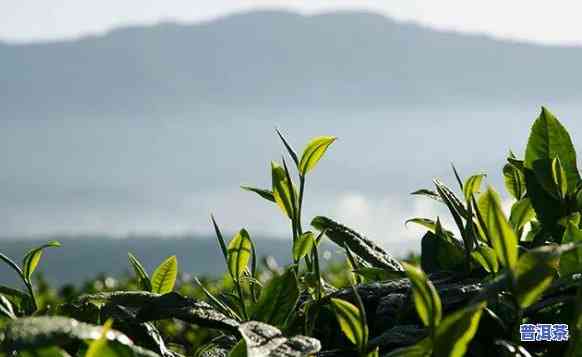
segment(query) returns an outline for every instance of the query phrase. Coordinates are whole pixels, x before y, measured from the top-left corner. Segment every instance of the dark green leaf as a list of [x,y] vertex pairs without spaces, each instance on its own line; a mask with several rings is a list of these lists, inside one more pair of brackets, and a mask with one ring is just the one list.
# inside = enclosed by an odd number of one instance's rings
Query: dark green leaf
[[276,132],[283,143],[289,154],[292,159],[297,167],[299,168],[299,161],[298,157],[296,153],[284,137],[278,129],[276,129]]
[[560,161],[559,157],[553,158],[551,166],[552,170],[552,178],[557,192],[560,199],[564,199],[567,193],[568,187],[566,174]]
[[475,261],[476,261],[483,267],[486,272],[493,273],[497,273],[499,269],[498,259],[493,249],[485,245],[481,245],[481,246],[471,253],[471,255]]
[[50,241],[50,242],[32,250],[31,250],[25,254],[22,265],[23,275],[29,282],[31,277],[31,276],[35,270],[39,263],[42,255],[43,249],[51,247],[59,247],[62,245],[57,241]]
[[564,170],[567,182],[567,193],[574,192],[580,180],[576,159],[576,152],[572,144],[571,138],[567,131],[552,113],[549,112],[546,108],[542,107],[541,113],[534,123],[528,141],[525,156],[524,167],[534,171],[537,178],[540,183],[548,192],[552,191],[553,183],[551,179],[551,162],[554,158],[559,157]]
[[277,204],[285,215],[291,219],[294,214],[294,206],[293,197],[295,190],[287,176],[284,168],[275,162],[271,162],[272,172],[272,188],[274,199]]
[[241,186],[242,189],[248,191],[253,192],[257,194],[268,201],[275,202],[275,199],[272,191],[264,189],[257,188],[246,186]]
[[141,263],[132,253],[128,253],[128,259],[130,264],[133,268],[142,290],[151,291],[152,287],[150,279],[148,274],[145,269]]
[[524,195],[526,190],[525,177],[521,169],[510,163],[507,163],[503,168],[504,181],[506,189],[510,195],[514,197],[516,200],[520,200]]
[[283,328],[288,318],[293,311],[299,297],[299,290],[293,269],[287,269],[284,274],[273,278],[266,287],[262,290],[260,298],[254,309],[253,319],[260,321],[279,327]]
[[[570,275],[576,273],[582,272],[582,246],[573,251],[564,253],[560,258],[559,267],[559,271],[561,276],[565,276]],[[582,243],[582,232],[573,222],[569,222],[563,236],[562,241],[563,244],[569,243],[573,243],[578,244]]]
[[529,198],[525,197],[518,201],[513,204],[511,210],[509,221],[512,227],[516,231],[520,230],[533,219],[535,218],[535,211],[534,211]]
[[385,357],[428,357],[432,356],[432,348],[433,348],[431,339],[428,337],[411,346],[396,349],[383,356]]

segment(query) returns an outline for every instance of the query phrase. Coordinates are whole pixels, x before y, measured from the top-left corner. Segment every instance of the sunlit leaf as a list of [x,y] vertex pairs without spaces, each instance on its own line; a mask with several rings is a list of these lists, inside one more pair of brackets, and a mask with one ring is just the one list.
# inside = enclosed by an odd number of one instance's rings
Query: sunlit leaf
[[228,266],[229,272],[234,280],[239,280],[247,269],[252,253],[252,244],[251,239],[248,233],[245,229],[241,229],[230,241],[227,248],[228,254]]
[[302,154],[299,164],[299,171],[302,176],[305,176],[309,171],[313,169],[325,153],[328,148],[337,138],[332,136],[321,136],[312,139],[307,145]]
[[87,351],[84,357],[101,357],[107,344],[107,335],[111,329],[113,322],[111,319],[106,321],[103,327],[99,338],[91,342]]
[[517,200],[522,199],[525,193],[526,189],[525,177],[521,169],[510,163],[507,163],[503,168],[503,173],[505,186],[508,193],[512,196]]
[[299,236],[297,240],[293,243],[293,257],[295,261],[298,261],[307,255],[311,253],[312,250],[315,243],[315,237],[312,232],[308,231]]
[[516,202],[512,206],[509,221],[512,227],[515,231],[519,231],[521,229],[533,219],[535,218],[535,211],[534,211],[529,198],[525,197]]
[[296,357],[303,357],[310,356],[318,352],[321,348],[321,343],[315,338],[298,335],[288,338],[282,335],[281,331],[274,327],[264,323],[256,321],[251,321],[240,324],[239,330],[246,343],[247,352],[247,356],[252,357],[275,357],[279,356]]
[[45,248],[54,247],[59,247],[61,246],[60,242],[56,241],[51,241],[39,247],[31,250],[25,254],[22,265],[22,269],[24,276],[27,280],[30,280],[31,276],[34,272],[38,265],[42,256],[42,253]]
[[162,294],[164,294],[172,291],[174,287],[177,278],[178,270],[178,262],[176,256],[171,256],[161,263],[155,270],[152,275],[151,282],[152,288],[152,292]]
[[486,174],[478,174],[476,175],[470,176],[465,182],[463,186],[463,192],[467,201],[471,200],[471,195],[479,193],[482,181],[485,176],[486,178]]
[[553,158],[551,166],[552,170],[552,178],[559,196],[561,199],[565,198],[567,193],[568,187],[566,174],[559,158],[558,157]]
[[332,306],[341,329],[345,336],[356,346],[360,349],[366,344],[367,326],[362,326],[361,323],[360,309],[347,301],[335,298],[331,298],[331,304]]
[[416,310],[421,320],[425,326],[432,328],[436,328],[440,322],[442,317],[442,306],[440,298],[436,289],[433,284],[429,280],[423,271],[413,265],[403,262],[402,264],[412,285],[412,292]]
[[485,303],[481,303],[461,309],[445,317],[437,327],[434,340],[434,353],[435,357],[461,357],[465,355],[468,345],[473,338],[478,328],[479,322]]
[[282,211],[287,217],[292,218],[294,214],[294,206],[292,190],[295,190],[291,183],[288,179],[284,168],[275,162],[271,162],[272,172],[272,188],[273,196],[275,201]]

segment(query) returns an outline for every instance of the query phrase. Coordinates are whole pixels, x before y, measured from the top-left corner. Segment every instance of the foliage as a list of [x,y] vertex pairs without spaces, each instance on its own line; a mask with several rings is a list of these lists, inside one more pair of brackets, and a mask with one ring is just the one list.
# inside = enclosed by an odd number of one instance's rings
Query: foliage
[[[501,172],[512,206],[506,213],[501,195],[492,187],[481,188],[487,176],[479,172],[464,179],[453,165],[453,171],[459,188],[458,193],[439,179],[434,179],[434,189],[420,189],[412,194],[441,202],[450,213],[454,227],[444,227],[440,218],[413,217],[405,223],[420,225],[427,230],[421,241],[421,256],[398,260],[371,239],[328,217],[316,216],[309,221],[313,231],[304,226],[302,214],[308,176],[319,166],[337,138],[329,136],[315,137],[299,155],[280,131],[276,131],[289,158],[270,164],[271,188],[242,187],[272,204],[288,219],[292,244],[290,257],[294,263],[282,269],[270,259],[260,261],[252,234],[243,227],[227,242],[214,215],[211,221],[225,266],[224,279],[192,279],[180,274],[177,258],[171,255],[149,274],[138,258],[129,252],[127,261],[135,276],[112,284],[109,277],[99,277],[79,289],[69,286],[56,293],[35,273],[45,249],[61,245],[56,241],[28,251],[20,265],[1,253],[0,259],[19,275],[27,291],[0,285],[0,356],[211,356],[311,356],[323,350],[326,356],[486,356],[490,355],[535,356],[581,355],[582,287],[582,181],[577,169],[576,154],[568,132],[553,114],[544,107],[532,127],[523,160],[511,152]],[[572,334],[569,342],[521,343],[518,330],[521,323],[568,323]],[[318,251],[325,238],[345,252],[345,262],[321,266]]]

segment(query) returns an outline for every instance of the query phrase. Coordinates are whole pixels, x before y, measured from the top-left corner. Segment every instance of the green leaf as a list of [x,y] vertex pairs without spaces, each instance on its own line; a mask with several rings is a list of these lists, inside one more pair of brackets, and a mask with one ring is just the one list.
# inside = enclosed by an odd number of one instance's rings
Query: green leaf
[[246,343],[244,339],[241,339],[231,350],[228,355],[228,357],[247,357],[247,350]]
[[269,190],[257,188],[246,186],[241,186],[242,189],[248,191],[253,192],[257,194],[268,201],[275,202],[275,200],[273,192]]
[[437,201],[441,201],[442,203],[442,200],[438,193],[428,189],[419,189],[419,190],[412,192],[411,195],[414,195],[425,196]]
[[57,241],[49,241],[48,243],[41,246],[37,248],[31,250],[24,255],[22,266],[23,274],[27,281],[30,281],[31,276],[35,270],[39,263],[42,255],[43,249],[51,247],[59,247],[62,245]]
[[485,245],[481,245],[478,249],[472,252],[471,251],[471,255],[475,261],[479,263],[483,267],[486,272],[491,273],[497,273],[499,269],[499,265],[495,251],[491,248]]
[[486,206],[485,213],[481,210],[486,226],[488,235],[494,250],[502,265],[512,270],[516,267],[518,253],[517,248],[517,237],[515,233],[506,218],[503,212],[500,197],[490,186],[483,195],[483,201],[479,203]]
[[1,314],[11,319],[16,319],[16,317],[12,304],[4,295],[0,294],[0,314]]
[[248,233],[245,229],[241,229],[230,241],[227,248],[228,254],[228,269],[231,276],[235,281],[239,280],[247,269],[251,257],[252,247],[251,239]]
[[283,143],[289,154],[292,159],[297,167],[299,167],[299,162],[298,157],[296,153],[284,137],[278,129],[276,129],[276,132],[279,137]]
[[[67,352],[57,347],[46,347],[44,348],[40,348],[32,350],[22,351],[19,352],[18,357],[72,357]],[[1,357],[5,355],[0,354]],[[109,357],[111,356],[106,356]]]
[[[431,233],[436,233],[437,224],[434,220],[426,218],[417,217],[409,219],[405,222],[405,225],[407,225],[410,223],[414,223],[418,225],[422,226],[428,229]],[[452,232],[444,229],[444,233],[450,236],[454,236]]]
[[541,113],[534,123],[527,144],[524,163],[524,167],[534,171],[539,183],[551,193],[553,183],[551,179],[551,162],[554,158],[559,157],[564,170],[567,183],[567,193],[575,192],[576,187],[580,181],[576,160],[576,152],[572,144],[571,138],[567,131],[554,115],[547,110],[546,108],[542,107]]
[[113,319],[109,319],[104,324],[99,338],[91,342],[87,351],[84,357],[97,357],[102,356],[102,354],[106,348],[107,342],[107,335],[111,329],[113,323]]
[[432,351],[433,347],[431,339],[428,337],[423,339],[415,344],[411,346],[400,348],[393,350],[387,354],[382,357],[428,357],[432,356]]
[[310,254],[315,244],[315,237],[313,233],[308,231],[298,237],[298,239],[294,242],[293,247],[293,257],[295,261],[298,261],[307,255]]
[[312,139],[307,145],[303,152],[302,156],[299,163],[299,171],[302,176],[305,176],[309,171],[313,169],[324,154],[328,148],[337,138],[332,136],[321,136]]
[[331,298],[331,304],[341,329],[345,336],[355,345],[361,350],[366,345],[367,341],[366,341],[368,333],[368,327],[361,324],[362,319],[359,308],[355,306],[347,301],[335,298]]
[[424,272],[418,268],[408,263],[402,262],[402,264],[411,283],[412,287],[412,292],[416,310],[420,318],[424,325],[433,329],[440,324],[442,316],[442,306],[440,298],[436,289],[432,283],[428,279]]
[[463,186],[463,192],[467,201],[471,199],[472,194],[474,194],[479,193],[482,181],[485,176],[486,178],[486,174],[479,174],[471,176],[465,181],[465,182]]
[[[562,255],[560,259],[559,266],[559,271],[561,276],[567,276],[576,273],[582,272],[582,246],[573,251],[567,252]],[[564,233],[562,240],[562,244],[573,243],[578,244],[582,243],[582,232],[573,222],[568,222],[567,227]]]
[[552,161],[552,178],[556,188],[556,190],[560,199],[565,199],[568,188],[566,174],[560,161],[559,157],[555,157]]
[[294,190],[295,190],[291,183],[288,179],[284,168],[275,162],[271,162],[272,172],[272,188],[274,199],[277,204],[285,215],[291,219],[293,218],[294,214],[294,208],[295,206],[293,200]]
[[208,299],[209,299],[211,304],[222,313],[229,317],[234,319],[240,322],[241,319],[230,307],[221,301],[217,298],[207,289],[204,286],[197,277],[193,277],[195,282],[203,292]]
[[423,237],[421,241],[421,266],[423,270],[429,273],[443,271],[454,271],[461,268],[465,262],[464,251],[461,243],[454,238],[441,234],[438,235],[428,231]]
[[[582,355],[582,304],[578,303],[575,306],[575,312],[573,318],[570,323],[570,341],[566,352],[565,357],[578,357]],[[576,293],[575,301],[579,302],[582,301],[582,286],[579,286]]]
[[517,200],[521,200],[524,195],[526,190],[525,177],[521,169],[510,163],[507,163],[503,168],[503,173],[505,186],[507,191],[512,196]]
[[291,313],[293,312],[299,296],[299,290],[293,269],[289,267],[284,274],[274,277],[262,291],[260,298],[254,309],[253,320],[261,321],[281,328],[285,327],[286,322]]
[[560,247],[549,245],[527,251],[520,256],[515,273],[516,285],[516,296],[519,303],[522,308],[526,308],[537,300],[545,290],[549,287],[557,273],[559,258],[562,251]]
[[178,272],[178,264],[176,256],[171,256],[161,263],[155,270],[152,275],[151,282],[152,288],[152,292],[162,294],[168,293],[172,291],[174,287],[176,280]]
[[467,307],[446,316],[438,326],[435,333],[434,352],[435,357],[460,357],[464,356],[470,342],[473,338],[477,330],[482,312],[486,304],[482,303]]
[[132,253],[128,253],[128,258],[129,262],[133,269],[137,277],[142,290],[148,291],[152,291],[152,287],[150,279],[148,274],[141,263]]
[[227,262],[228,258],[228,254],[225,242],[221,232],[217,223],[213,215],[211,215],[211,221],[213,225],[217,239],[218,242],[220,246],[225,262]]
[[535,212],[531,204],[529,197],[525,197],[516,202],[512,206],[509,221],[512,227],[516,232],[522,229],[528,223],[535,218]]

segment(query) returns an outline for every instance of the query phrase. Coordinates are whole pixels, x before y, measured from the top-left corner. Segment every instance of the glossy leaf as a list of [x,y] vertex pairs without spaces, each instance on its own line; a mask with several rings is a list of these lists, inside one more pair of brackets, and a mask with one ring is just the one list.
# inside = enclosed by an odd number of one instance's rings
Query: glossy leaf
[[516,296],[519,303],[522,308],[526,308],[537,300],[545,290],[549,287],[557,273],[559,259],[561,252],[559,247],[550,245],[530,250],[520,256],[515,273],[516,285]]
[[0,315],[3,315],[11,319],[16,319],[16,317],[12,304],[4,295],[0,294]]
[[518,201],[513,204],[511,210],[509,221],[512,227],[516,231],[520,230],[533,219],[535,218],[535,211],[534,211],[529,198],[525,197]]
[[293,243],[293,257],[295,261],[298,261],[307,255],[311,253],[315,244],[315,237],[312,232],[308,231],[299,236],[297,240]]
[[248,233],[245,229],[241,229],[230,241],[227,248],[228,254],[228,269],[231,276],[235,281],[239,280],[248,268],[248,264],[251,258],[252,250],[252,244],[251,239]]
[[470,342],[473,338],[478,328],[479,322],[485,303],[481,303],[461,309],[445,317],[437,327],[434,339],[434,353],[435,357],[460,357],[464,356]]
[[412,285],[412,292],[416,310],[420,318],[424,325],[431,328],[435,328],[440,323],[442,316],[442,306],[440,298],[436,289],[432,283],[428,279],[422,270],[410,264],[402,262],[402,264]]
[[312,139],[307,145],[302,154],[299,164],[299,171],[302,176],[305,176],[308,172],[314,168],[325,153],[328,148],[337,138],[332,136],[321,136]]
[[40,260],[42,256],[42,253],[45,248],[54,247],[59,247],[61,246],[60,242],[56,241],[50,241],[50,242],[32,250],[26,253],[23,259],[22,268],[23,274],[26,279],[30,280],[31,276],[37,267]]
[[340,327],[345,336],[356,346],[361,349],[366,345],[368,332],[368,327],[361,324],[362,319],[359,308],[355,306],[347,301],[335,298],[331,298],[331,303]]
[[152,291],[152,287],[150,279],[148,274],[145,269],[141,263],[132,253],[128,253],[128,258],[129,262],[133,269],[135,273],[142,290],[148,291]]
[[471,253],[471,255],[475,261],[479,263],[483,267],[486,272],[491,273],[497,273],[499,270],[499,266],[497,257],[494,250],[486,245],[483,245]]
[[175,283],[177,278],[178,270],[178,264],[176,256],[171,256],[161,263],[155,270],[152,275],[151,282],[152,288],[152,292],[156,293],[163,294],[171,292],[174,288]]

